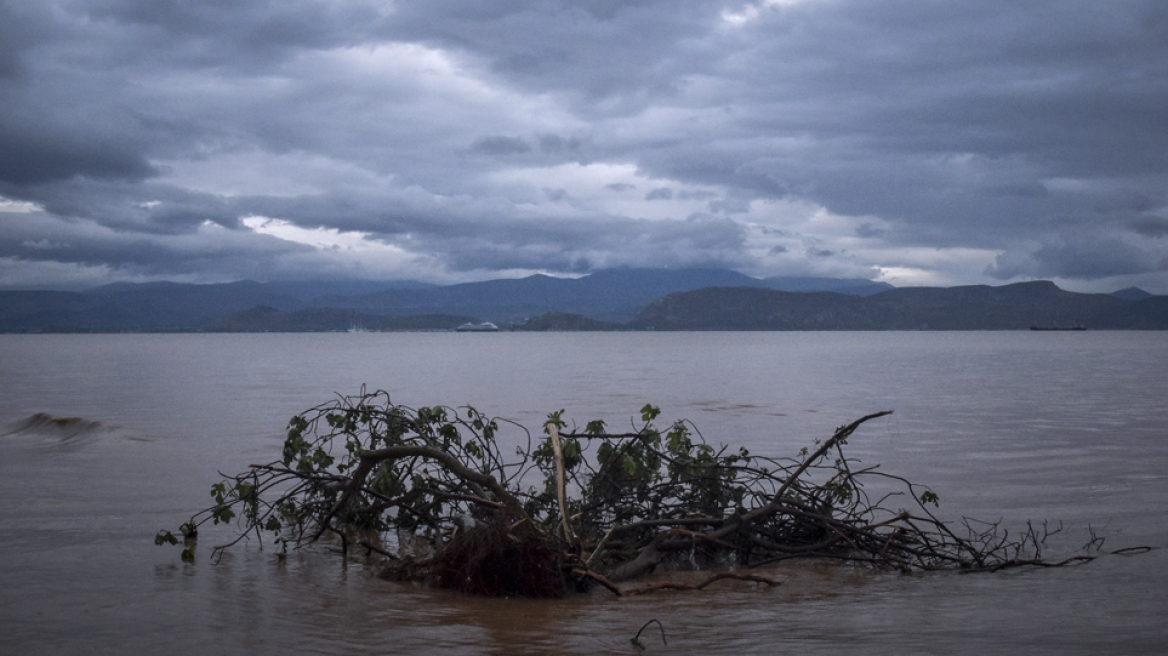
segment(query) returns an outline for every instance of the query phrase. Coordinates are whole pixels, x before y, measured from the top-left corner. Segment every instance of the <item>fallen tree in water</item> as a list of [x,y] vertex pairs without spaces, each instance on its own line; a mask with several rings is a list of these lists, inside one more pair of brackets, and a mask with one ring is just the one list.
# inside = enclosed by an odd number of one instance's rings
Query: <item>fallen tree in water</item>
[[[236,520],[241,529],[234,541],[214,548],[212,556],[248,537],[273,539],[282,551],[333,536],[344,553],[356,547],[385,556],[383,577],[420,581],[477,594],[553,597],[597,583],[618,594],[676,587],[699,588],[721,578],[773,582],[743,569],[795,558],[827,558],[901,571],[951,569],[982,571],[1020,565],[1059,565],[1041,559],[1044,530],[1031,528],[1012,539],[994,523],[949,525],[929,511],[939,500],[931,490],[871,467],[856,469],[843,452],[848,439],[865,423],[891,413],[875,412],[838,428],[831,437],[791,459],[778,459],[707,445],[693,425],[683,420],[658,429],[659,409],[646,404],[633,430],[615,434],[597,420],[578,430],[567,425],[559,412],[550,415],[538,442],[521,426],[485,415],[474,408],[426,407],[414,409],[394,404],[384,391],[337,399],[292,418],[280,461],[255,465],[212,486],[214,505],[197,513],[179,529],[186,543],[182,558],[192,560],[199,526]],[[660,584],[631,591],[618,585],[680,562],[689,567],[726,569],[699,585]],[[515,429],[524,443],[512,457],[500,451],[500,429]],[[159,532],[157,544],[180,542],[170,531]],[[872,499],[864,485],[877,480],[883,493]]]

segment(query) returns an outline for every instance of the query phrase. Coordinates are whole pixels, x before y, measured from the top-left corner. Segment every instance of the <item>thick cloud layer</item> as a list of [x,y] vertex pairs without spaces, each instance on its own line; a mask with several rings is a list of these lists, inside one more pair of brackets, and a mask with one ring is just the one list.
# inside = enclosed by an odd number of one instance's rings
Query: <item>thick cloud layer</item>
[[72,286],[122,280],[207,281],[322,277],[413,278],[444,282],[542,272],[576,274],[613,266],[725,266],[750,274],[870,277],[898,284],[955,284],[1051,278],[1072,289],[1110,290],[1133,284],[1168,294],[1168,6],[1160,0],[941,3],[901,0],[621,1],[361,0],[0,0],[0,286]]

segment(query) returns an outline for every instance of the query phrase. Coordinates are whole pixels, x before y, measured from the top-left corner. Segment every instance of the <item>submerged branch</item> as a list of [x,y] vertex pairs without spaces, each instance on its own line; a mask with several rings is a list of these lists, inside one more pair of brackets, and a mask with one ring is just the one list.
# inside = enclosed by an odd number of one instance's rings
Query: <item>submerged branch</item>
[[[995,523],[974,524],[967,520],[957,530],[929,511],[938,499],[932,491],[870,467],[854,470],[844,452],[847,441],[864,423],[892,413],[875,412],[843,426],[800,459],[778,459],[710,446],[687,420],[657,428],[658,408],[645,406],[632,432],[607,433],[602,422],[590,422],[585,431],[567,430],[559,412],[549,415],[545,438],[532,446],[530,433],[515,424],[488,417],[473,408],[411,408],[393,404],[385,392],[363,393],[314,408],[291,419],[281,461],[256,465],[211,487],[215,504],[196,514],[182,528],[185,560],[193,558],[193,542],[202,524],[237,521],[241,531],[231,543],[215,548],[215,554],[249,536],[270,536],[282,550],[336,536],[344,553],[351,542],[388,559],[385,577],[428,581],[473,593],[559,596],[571,588],[598,584],[619,595],[666,589],[699,589],[724,578],[776,584],[759,575],[721,572],[696,585],[667,582],[624,592],[616,583],[639,578],[664,565],[691,567],[753,567],[795,558],[823,558],[900,571],[950,569],[971,572],[1022,566],[1058,567],[1092,560],[1092,554],[1047,561],[1040,552],[1051,529],[1031,526],[1015,539]],[[501,456],[498,433],[501,425],[523,432],[527,443],[512,463]],[[873,477],[902,488],[870,499],[863,486]],[[882,505],[894,498],[911,498],[915,509],[892,509]],[[179,538],[163,530],[155,542],[178,544]],[[387,544],[412,545],[396,555]]]

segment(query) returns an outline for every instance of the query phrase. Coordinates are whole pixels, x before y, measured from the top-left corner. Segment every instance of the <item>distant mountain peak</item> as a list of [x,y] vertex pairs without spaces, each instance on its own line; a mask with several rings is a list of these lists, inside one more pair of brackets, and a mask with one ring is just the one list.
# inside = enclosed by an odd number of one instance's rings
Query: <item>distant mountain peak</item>
[[1140,288],[1132,286],[1112,293],[1111,296],[1130,301],[1140,301],[1155,295]]
[[912,287],[899,288],[865,297],[828,293],[796,293],[754,288],[713,288],[670,294],[648,305],[632,324],[633,328],[659,330],[1024,330],[1038,326],[1084,326],[1090,329],[1168,329],[1168,297],[1157,296],[1135,304],[1107,294],[1085,294],[1061,290],[1051,281],[1029,281],[996,287],[977,285],[946,288]]

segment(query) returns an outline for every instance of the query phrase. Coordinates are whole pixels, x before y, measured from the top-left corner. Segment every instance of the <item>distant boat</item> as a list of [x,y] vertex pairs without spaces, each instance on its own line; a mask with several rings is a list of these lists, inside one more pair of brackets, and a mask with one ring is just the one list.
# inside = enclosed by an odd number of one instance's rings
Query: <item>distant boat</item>
[[1050,326],[1031,326],[1030,331],[1083,331],[1087,329],[1081,325],[1076,325],[1068,327]]
[[461,332],[494,332],[499,330],[498,326],[491,322],[487,321],[488,322],[476,323],[466,323],[461,325],[456,328],[456,331]]

